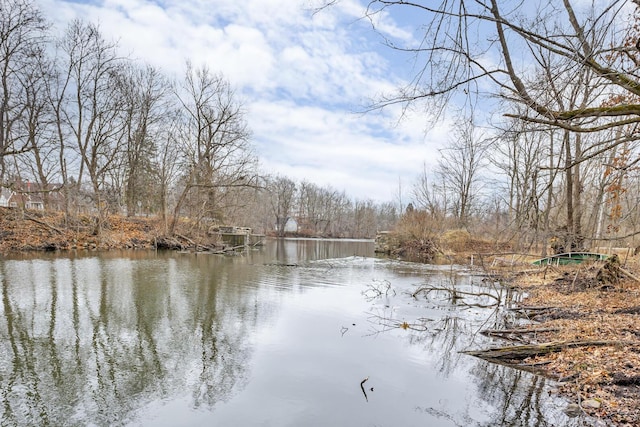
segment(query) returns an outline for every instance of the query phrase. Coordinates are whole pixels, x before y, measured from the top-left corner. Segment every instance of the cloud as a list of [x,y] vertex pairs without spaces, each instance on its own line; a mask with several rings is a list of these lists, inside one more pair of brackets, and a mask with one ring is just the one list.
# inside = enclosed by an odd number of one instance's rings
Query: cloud
[[[423,161],[435,150],[436,143],[426,141],[440,136],[439,130],[425,136],[426,119],[418,112],[411,112],[407,120],[397,125],[398,107],[370,114],[354,114],[379,94],[390,92],[401,83],[393,54],[381,46],[379,34],[374,33],[369,22],[362,18],[365,5],[355,0],[345,0],[314,15],[312,3],[292,0],[218,0],[214,3],[204,0],[109,0],[81,3],[58,0],[40,0],[41,6],[60,30],[73,16],[99,23],[106,37],[119,40],[121,50],[156,66],[179,80],[187,59],[197,66],[205,63],[213,71],[221,71],[243,99],[257,151],[265,168],[298,180],[303,179],[345,191],[351,196],[382,201],[392,198],[399,177],[410,182],[421,170]],[[410,40],[412,35],[383,13],[376,17],[378,28],[389,36]]]
[[386,119],[380,115],[362,116],[341,111],[331,111],[315,106],[295,107],[286,102],[260,102],[251,104],[249,118],[261,144],[256,147],[261,154],[263,164],[268,171],[281,172],[298,181],[306,180],[340,189],[346,189],[351,196],[382,201],[391,199],[400,179],[409,187],[421,169],[428,149],[436,150],[435,144],[426,142],[422,128],[381,127],[379,122]]

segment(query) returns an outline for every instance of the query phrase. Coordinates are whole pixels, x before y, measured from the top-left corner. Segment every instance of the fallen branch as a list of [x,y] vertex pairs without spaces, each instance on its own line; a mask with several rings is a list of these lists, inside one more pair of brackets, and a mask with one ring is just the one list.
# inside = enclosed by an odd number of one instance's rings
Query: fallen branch
[[29,220],[46,227],[51,230],[56,232],[61,235],[65,234],[59,229],[45,222],[32,217],[24,213],[24,217]]
[[526,306],[522,307],[515,307],[509,308],[506,310],[519,313],[520,315],[530,319],[540,315],[547,314],[548,312],[552,312],[560,309],[559,307],[545,306],[531,306],[529,307]]
[[368,285],[366,290],[362,291],[362,295],[364,295],[367,301],[371,301],[375,299],[383,296],[388,297],[390,292],[392,292],[394,297],[396,295],[396,291],[392,289],[391,284],[388,280],[378,281],[374,279],[374,284]]
[[559,328],[519,328],[517,329],[501,329],[497,330],[489,329],[481,331],[480,333],[486,336],[492,337],[496,337],[509,340],[516,341],[522,341],[522,336],[524,335],[540,333],[551,332],[556,332],[560,330]]
[[525,334],[534,333],[551,332],[555,332],[561,330],[558,328],[519,328],[515,329],[500,329],[496,330],[488,329],[480,332],[485,335],[506,334]]
[[236,251],[238,249],[244,249],[245,247],[245,245],[240,245],[236,246],[230,247],[225,247],[222,251],[223,253]]
[[175,234],[175,237],[183,240],[190,244],[192,246],[196,247],[197,245],[194,241],[187,237],[179,234]]
[[508,308],[509,311],[521,311],[534,312],[538,312],[550,310],[554,310],[559,309],[559,307],[549,306],[523,306],[519,307],[516,307]]
[[628,345],[639,346],[640,342],[629,342],[614,340],[589,340],[585,341],[575,341],[553,342],[501,347],[482,350],[462,351],[461,353],[477,357],[491,361],[502,361],[521,360],[538,355],[558,352],[564,349],[570,348],[603,346],[621,346]]
[[636,282],[640,282],[640,278],[637,277],[627,270],[621,267],[618,270],[630,278],[636,281]]

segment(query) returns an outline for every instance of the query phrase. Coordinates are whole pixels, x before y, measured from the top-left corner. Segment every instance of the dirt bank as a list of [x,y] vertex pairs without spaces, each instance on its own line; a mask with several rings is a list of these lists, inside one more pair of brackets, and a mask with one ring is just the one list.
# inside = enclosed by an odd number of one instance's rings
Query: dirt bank
[[526,326],[495,333],[506,340],[505,347],[500,350],[505,357],[497,357],[501,363],[507,362],[519,368],[529,370],[559,381],[555,392],[574,402],[573,410],[598,417],[611,424],[622,426],[640,426],[640,322],[640,283],[636,260],[629,260],[611,281],[599,281],[598,272],[602,271],[603,262],[560,267],[547,266],[533,269],[529,266],[521,266],[519,271],[513,270],[512,285],[524,291],[527,297],[513,310],[531,323]]
[[155,248],[160,242],[178,247],[182,244],[187,245],[214,245],[215,241],[204,233],[197,234],[187,228],[187,224],[181,224],[184,231],[181,237],[172,236],[167,238],[164,233],[164,225],[159,218],[110,216],[103,222],[98,230],[96,217],[91,215],[78,215],[72,218],[66,218],[64,214],[57,212],[25,211],[9,208],[0,208],[0,254],[15,251],[45,251],[87,249],[96,250],[123,249],[144,249]]

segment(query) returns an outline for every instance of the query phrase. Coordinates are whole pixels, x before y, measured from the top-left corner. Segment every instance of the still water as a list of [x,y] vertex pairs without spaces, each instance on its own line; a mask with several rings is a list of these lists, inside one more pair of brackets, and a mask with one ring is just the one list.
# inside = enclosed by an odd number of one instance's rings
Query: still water
[[20,256],[0,260],[0,416],[2,425],[103,426],[565,426],[589,425],[588,420],[564,417],[564,403],[549,396],[546,381],[526,373],[491,364],[458,352],[467,349],[476,349],[492,343],[478,333],[482,329],[495,327],[510,319],[504,311],[463,304],[452,304],[445,292],[414,298],[409,294],[420,285],[453,286],[468,290],[483,290],[481,278],[450,267],[435,267],[375,258],[371,241],[271,240],[264,248],[236,256],[143,252],[122,252]]

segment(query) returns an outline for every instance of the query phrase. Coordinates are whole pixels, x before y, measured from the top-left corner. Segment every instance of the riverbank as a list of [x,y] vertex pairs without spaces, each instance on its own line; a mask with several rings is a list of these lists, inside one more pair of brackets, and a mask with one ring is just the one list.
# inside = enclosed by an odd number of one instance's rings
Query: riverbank
[[11,208],[0,208],[0,253],[5,253],[19,251],[45,251],[86,249],[91,250],[130,249],[145,249],[154,247],[158,237],[162,235],[160,221],[156,218],[145,218],[139,217],[129,218],[118,216],[109,216],[98,233],[96,229],[96,218],[89,215],[79,215],[73,218],[66,218],[62,212],[25,211]]
[[453,231],[444,234],[434,241],[409,239],[396,244],[387,251],[391,255],[424,262],[447,261],[462,264],[473,263],[498,281],[519,291],[525,298],[509,309],[518,321],[502,330],[484,330],[484,334],[499,338],[504,345],[467,352],[493,362],[532,372],[557,381],[554,393],[571,401],[566,413],[575,416],[584,413],[602,420],[606,425],[625,426],[640,426],[640,299],[640,259],[626,251],[619,259],[624,264],[610,272],[602,261],[592,261],[570,266],[534,266],[531,262],[534,258],[515,255],[495,255],[500,252],[509,252],[509,247],[475,240],[465,232]]
[[617,426],[640,426],[640,313],[640,281],[637,274],[638,259],[629,258],[621,273],[609,281],[599,281],[596,276],[603,266],[603,262],[589,263],[571,266],[549,266],[532,269],[529,265],[512,270],[511,285],[525,293],[526,297],[520,304],[512,309],[527,324],[514,326],[509,330],[484,332],[507,340],[505,346],[486,357],[488,353],[478,356],[534,372],[558,381],[554,392],[574,402],[566,411],[576,415],[582,412]]

